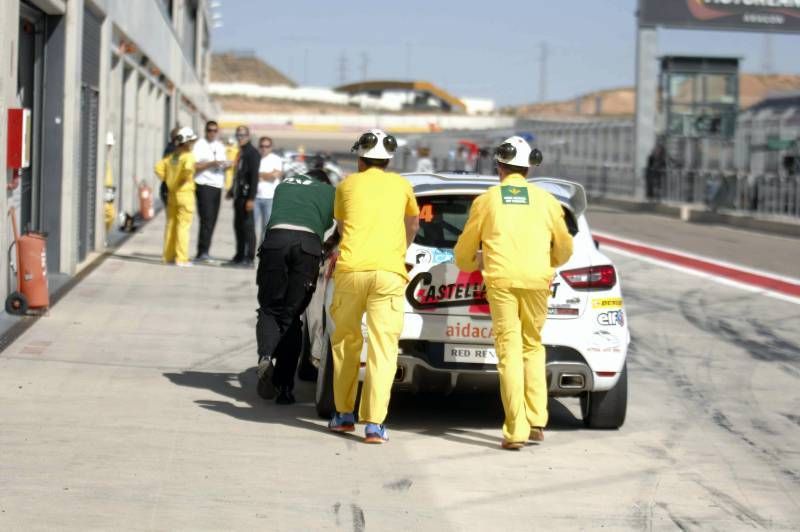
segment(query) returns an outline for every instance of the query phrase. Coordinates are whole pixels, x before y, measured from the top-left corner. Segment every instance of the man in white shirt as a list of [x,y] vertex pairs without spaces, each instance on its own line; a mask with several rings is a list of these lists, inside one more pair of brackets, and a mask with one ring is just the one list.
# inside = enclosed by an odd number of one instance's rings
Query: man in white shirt
[[231,164],[227,161],[225,146],[217,138],[219,130],[217,122],[211,121],[206,123],[205,138],[197,141],[193,150],[196,161],[195,183],[196,187],[197,209],[200,221],[200,225],[198,238],[197,261],[206,261],[210,260],[209,252],[213,233],[217,220],[225,178],[224,170]]
[[262,158],[261,159],[259,171],[259,181],[256,194],[255,213],[255,217],[256,227],[260,227],[260,237],[259,242],[263,242],[267,224],[270,218],[275,191],[283,175],[283,162],[281,158],[272,152],[272,138],[264,136],[259,139],[259,152]]

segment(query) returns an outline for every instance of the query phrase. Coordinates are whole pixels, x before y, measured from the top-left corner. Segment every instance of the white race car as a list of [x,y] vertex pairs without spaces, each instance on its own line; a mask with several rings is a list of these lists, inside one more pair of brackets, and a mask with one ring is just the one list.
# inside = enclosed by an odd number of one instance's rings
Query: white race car
[[[401,335],[395,389],[411,391],[440,391],[448,393],[456,389],[473,390],[498,386],[491,318],[485,298],[485,286],[480,272],[465,274],[455,266],[453,249],[466,221],[472,201],[489,187],[498,183],[497,177],[448,174],[407,174],[420,206],[420,231],[405,257],[410,280],[407,290],[404,328]],[[562,179],[535,178],[528,180],[553,194],[563,206],[570,231],[574,236],[574,252],[568,263],[559,268],[552,282],[547,319],[543,332],[547,363],[547,380],[550,396],[579,396],[585,426],[593,428],[618,428],[624,423],[627,403],[626,356],[630,338],[618,274],[610,260],[596,248],[585,216],[586,202],[585,190],[579,185]],[[334,411],[330,338],[332,324],[328,312],[333,290],[332,272],[338,255],[334,252],[327,257],[321,269],[317,289],[305,317],[305,342],[301,378],[311,379],[316,372],[316,407],[320,416],[329,417]],[[366,342],[362,354],[361,381],[366,359]]]

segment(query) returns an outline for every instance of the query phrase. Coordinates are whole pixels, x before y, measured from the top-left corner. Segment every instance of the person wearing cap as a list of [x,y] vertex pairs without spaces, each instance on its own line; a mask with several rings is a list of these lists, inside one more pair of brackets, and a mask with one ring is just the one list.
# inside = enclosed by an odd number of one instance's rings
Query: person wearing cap
[[176,149],[157,163],[155,169],[156,174],[166,185],[168,190],[167,213],[163,259],[167,263],[174,263],[178,266],[184,267],[193,265],[189,260],[189,236],[195,205],[195,158],[192,152],[193,144],[197,140],[197,136],[191,128],[185,127],[179,130],[175,138]]
[[399,175],[385,170],[398,147],[396,139],[380,130],[371,130],[360,137],[352,148],[358,155],[358,172],[346,177],[336,190],[334,214],[341,237],[340,250],[334,273],[334,290],[330,311],[334,327],[331,340],[333,359],[333,383],[336,412],[329,423],[330,430],[337,432],[355,431],[355,416],[354,411],[363,343],[362,320],[366,312],[367,346],[367,363],[358,418],[365,423],[365,443],[382,443],[389,440],[384,424],[393,381],[397,368],[398,343],[404,320],[404,293],[408,279],[405,264],[405,255],[419,228],[419,210],[410,182]]
[[492,319],[497,354],[501,396],[505,413],[502,448],[519,450],[528,440],[543,441],[543,429],[548,422],[545,348],[541,343],[541,331],[547,316],[547,303],[555,268],[565,263],[572,255],[572,238],[567,228],[562,207],[553,196],[541,188],[526,181],[530,166],[541,164],[541,152],[532,149],[523,138],[515,136],[507,139],[494,152],[501,183],[475,198],[468,219],[455,247],[455,264],[464,272],[482,270]]
[[301,317],[315,291],[322,255],[324,235],[332,228],[335,190],[330,184],[327,174],[321,169],[313,169],[303,174],[298,174],[285,179],[275,187],[272,211],[259,252],[260,259],[257,272],[258,302],[256,333],[258,356],[258,394],[265,399],[276,397],[277,404],[291,404],[295,402],[293,394],[294,378],[302,345]]

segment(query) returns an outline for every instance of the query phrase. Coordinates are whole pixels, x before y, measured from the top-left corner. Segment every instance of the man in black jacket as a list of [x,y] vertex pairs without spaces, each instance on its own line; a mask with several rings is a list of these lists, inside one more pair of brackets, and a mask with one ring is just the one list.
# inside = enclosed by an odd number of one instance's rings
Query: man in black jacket
[[236,241],[236,255],[226,265],[252,268],[256,251],[256,237],[254,217],[254,207],[259,177],[260,156],[258,151],[250,142],[250,132],[247,126],[239,126],[236,131],[236,137],[240,147],[240,152],[234,182],[228,197],[234,199],[234,226]]

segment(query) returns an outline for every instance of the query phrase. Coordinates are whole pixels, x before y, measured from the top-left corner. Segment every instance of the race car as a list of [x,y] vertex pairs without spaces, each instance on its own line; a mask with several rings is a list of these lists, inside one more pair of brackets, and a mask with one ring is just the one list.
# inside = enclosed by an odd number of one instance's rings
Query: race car
[[[498,381],[491,317],[485,295],[486,289],[480,272],[462,273],[454,264],[454,247],[467,219],[470,207],[475,198],[497,182],[497,177],[456,174],[405,174],[413,187],[420,209],[420,229],[405,258],[410,280],[405,296],[405,321],[399,344],[398,364],[394,385],[395,390],[411,392],[498,389]],[[546,351],[547,382],[550,396],[579,397],[584,424],[591,428],[618,428],[624,423],[627,404],[627,377],[626,358],[630,337],[618,273],[611,260],[600,252],[592,237],[586,216],[586,196],[582,185],[556,178],[531,178],[531,182],[551,193],[562,205],[569,230],[574,235],[574,252],[569,261],[557,270],[551,284],[547,318],[542,335]],[[333,325],[328,312],[333,292],[333,273],[337,256],[334,250],[325,260],[320,270],[317,290],[304,318],[304,362],[300,378],[316,375],[315,403],[319,416],[329,417],[334,411],[330,336]],[[360,376],[363,382],[366,353],[365,341]],[[318,371],[308,371],[312,364]]]

